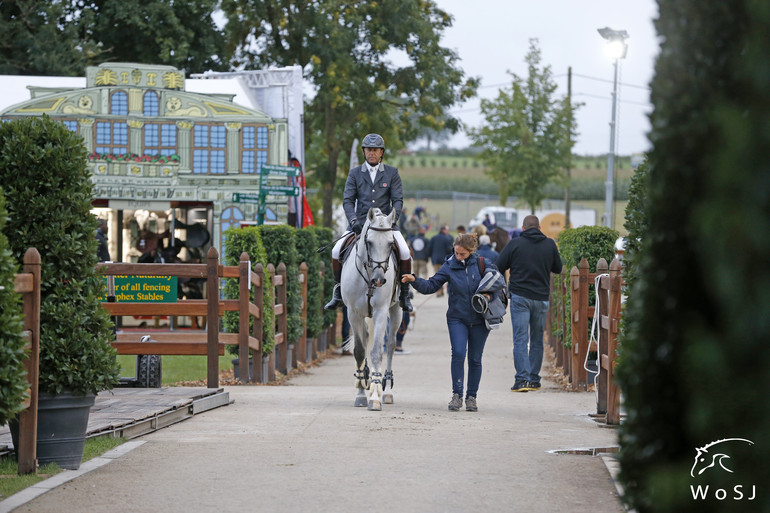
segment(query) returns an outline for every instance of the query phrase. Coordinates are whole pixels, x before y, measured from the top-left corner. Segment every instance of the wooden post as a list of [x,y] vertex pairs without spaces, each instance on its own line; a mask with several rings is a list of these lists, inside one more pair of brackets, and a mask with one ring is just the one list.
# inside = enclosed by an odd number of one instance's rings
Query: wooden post
[[249,348],[248,344],[250,317],[249,309],[250,295],[250,265],[249,256],[246,252],[242,252],[240,256],[239,267],[239,336],[238,340],[239,352],[239,368],[240,382],[247,383],[251,378],[249,374]]
[[254,303],[259,313],[259,317],[254,319],[253,330],[253,336],[260,341],[259,350],[255,350],[253,356],[253,362],[254,372],[253,381],[257,383],[264,383],[266,378],[262,373],[263,361],[264,333],[263,329],[264,321],[264,303],[265,279],[263,267],[261,263],[257,263],[254,270],[258,284],[254,296]]
[[218,253],[215,247],[211,247],[208,251],[206,268],[207,312],[207,388],[218,388],[219,367],[218,344],[219,324],[218,301],[219,303]]
[[296,362],[300,361],[304,363],[307,362],[307,328],[308,306],[308,265],[303,261],[300,266],[300,278],[302,301],[302,311],[301,315],[302,323],[302,328],[297,351],[294,351],[293,358],[293,367],[297,369],[298,363]]
[[37,468],[36,447],[37,441],[39,360],[41,281],[41,258],[39,253],[35,248],[31,248],[26,251],[23,261],[23,272],[31,274],[33,279],[32,290],[24,294],[23,311],[24,318],[23,325],[25,332],[29,334],[29,355],[25,362],[29,387],[29,406],[19,414],[19,445],[17,449],[18,471],[19,475],[35,472]]
[[[328,291],[325,290],[325,263],[321,261],[320,266],[322,306],[327,301],[327,297]],[[313,360],[318,359],[318,337],[313,337],[311,340],[312,347],[311,350],[311,356]],[[336,321],[335,321],[333,330],[329,330],[327,326],[322,322],[322,331],[326,329],[327,335],[327,341],[329,332],[336,333]],[[322,314],[323,316],[323,309]],[[336,320],[336,314],[335,317]]]
[[561,332],[560,343],[560,348],[562,356],[563,366],[562,372],[564,376],[570,376],[571,358],[570,349],[566,346],[567,338],[567,326],[570,324],[571,312],[567,312],[566,299],[568,295],[568,285],[570,282],[566,276],[567,271],[563,267],[562,272],[562,278],[559,284],[560,292],[562,299],[559,320]]
[[572,390],[586,389],[587,374],[583,365],[587,351],[588,325],[588,264],[585,259],[581,259],[578,268],[573,268],[571,272],[572,312],[572,363],[571,371]]
[[[277,321],[278,313],[276,313],[276,306],[278,302],[276,295],[276,289],[275,284],[276,280],[275,267],[272,263],[268,263],[267,270],[268,275],[271,277],[271,283],[267,286],[270,286],[273,292],[273,301],[274,323]],[[275,346],[268,356],[267,373],[266,379],[268,383],[275,380],[276,354],[277,347]],[[278,340],[276,339],[274,344],[278,345]]]
[[[607,373],[601,364],[603,355],[607,354],[608,346],[608,326],[609,276],[605,276],[600,279],[600,284],[596,291],[596,300],[598,308],[595,313],[598,317],[599,337],[597,350],[599,362],[597,388],[597,414],[605,414],[607,410],[606,395],[607,377]],[[607,274],[608,270],[608,265],[605,259],[601,258],[597,263],[597,275]]]
[[288,308],[287,299],[287,284],[286,265],[282,262],[277,265],[276,274],[282,277],[276,288],[276,301],[283,305],[283,314],[277,317],[278,331],[284,334],[283,343],[278,346],[276,366],[276,369],[285,374],[289,373],[288,372],[287,352],[289,343],[287,325]]
[[620,423],[620,390],[615,381],[615,362],[617,355],[617,340],[619,329],[619,325],[621,314],[621,298],[622,292],[621,281],[621,263],[615,258],[610,265],[610,282],[609,299],[608,303],[609,307],[608,315],[610,323],[608,331],[608,362],[607,377],[608,381],[607,392],[607,424],[616,425]]

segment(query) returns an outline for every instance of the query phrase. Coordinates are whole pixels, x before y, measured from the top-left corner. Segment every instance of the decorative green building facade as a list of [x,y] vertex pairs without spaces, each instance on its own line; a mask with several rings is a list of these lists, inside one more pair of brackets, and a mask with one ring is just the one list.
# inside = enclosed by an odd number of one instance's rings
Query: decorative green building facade
[[[262,165],[289,165],[288,120],[271,118],[263,112],[234,103],[234,94],[189,92],[185,90],[185,75],[174,67],[131,63],[106,63],[96,67],[86,68],[86,88],[29,87],[31,99],[0,112],[3,121],[25,116],[47,115],[81,135],[89,152],[88,163],[94,185],[94,206],[97,214],[110,220],[110,248],[113,260],[136,261],[158,246],[192,248],[201,249],[211,243],[221,250],[222,232],[231,226],[257,222],[260,205],[264,208],[265,222],[286,222],[288,214],[287,196],[262,195],[263,203],[246,200],[260,196],[262,186],[291,185],[291,179],[281,174],[262,177]],[[186,233],[195,224],[196,237]],[[201,236],[203,227],[209,236]],[[190,260],[183,251],[182,258]]]

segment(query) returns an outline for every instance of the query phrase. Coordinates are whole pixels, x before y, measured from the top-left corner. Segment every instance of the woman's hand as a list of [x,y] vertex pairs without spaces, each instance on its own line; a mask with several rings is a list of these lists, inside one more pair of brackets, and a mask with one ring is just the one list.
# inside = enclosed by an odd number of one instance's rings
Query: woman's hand
[[415,276],[412,274],[403,274],[401,278],[401,283],[405,283],[414,282],[415,280]]

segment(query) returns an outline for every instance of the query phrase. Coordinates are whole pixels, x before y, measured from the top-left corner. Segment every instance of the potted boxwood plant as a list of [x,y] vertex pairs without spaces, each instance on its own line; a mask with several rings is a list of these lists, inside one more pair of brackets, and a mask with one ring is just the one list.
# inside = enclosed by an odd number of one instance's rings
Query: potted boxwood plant
[[3,391],[0,395],[0,425],[4,425],[20,411],[27,387],[24,368],[25,352],[25,341],[22,335],[23,328],[21,298],[14,290],[14,274],[18,272],[18,268],[8,248],[8,241],[3,233],[3,229],[7,221],[3,191],[0,188],[0,339],[2,343],[2,351],[0,351],[0,387]]
[[[91,215],[92,185],[86,163],[87,152],[80,137],[60,123],[44,116],[17,120],[0,124],[0,181],[4,188],[9,219],[4,231],[15,259],[20,262],[27,247],[36,247],[41,255],[41,318],[38,425],[38,459],[41,464],[55,462],[64,468],[78,468],[81,461],[89,410],[97,393],[112,388],[119,378],[119,368],[110,342],[112,321],[100,304],[104,286],[96,265],[95,218]],[[56,405],[62,403],[65,409],[64,426],[57,426],[49,417],[57,412]]]

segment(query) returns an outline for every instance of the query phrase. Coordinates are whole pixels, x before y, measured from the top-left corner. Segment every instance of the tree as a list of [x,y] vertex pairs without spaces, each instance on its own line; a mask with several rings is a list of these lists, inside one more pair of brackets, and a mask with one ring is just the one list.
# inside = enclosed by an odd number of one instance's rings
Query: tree
[[89,14],[87,29],[101,46],[103,52],[100,57],[102,61],[136,62],[170,65],[189,73],[201,73],[209,70],[224,71],[228,69],[228,56],[225,51],[224,35],[215,25],[212,15],[218,4],[218,0],[190,0],[171,2],[167,0],[141,0],[137,2],[127,2],[119,0],[92,0],[86,3],[83,19]]
[[537,45],[537,40],[532,39],[525,60],[528,66],[527,80],[511,72],[513,78],[511,90],[501,90],[495,100],[481,100],[481,109],[486,123],[478,129],[470,129],[469,133],[474,145],[483,148],[479,156],[488,168],[487,174],[499,184],[499,193],[501,204],[505,204],[509,195],[515,194],[521,197],[533,211],[545,197],[544,188],[561,174],[567,163],[574,143],[574,106],[565,98],[555,99],[556,86],[549,66],[541,67],[541,53]]
[[225,41],[222,33],[213,22],[212,14],[217,5],[217,0],[192,0],[172,2],[165,0],[142,0],[134,3],[117,0],[24,0],[16,2],[0,2],[0,73],[9,74],[83,76],[85,67],[107,61],[139,62],[172,65],[188,73],[227,69],[229,57],[225,52]]
[[81,37],[79,17],[73,19],[71,7],[68,2],[41,0],[22,0],[13,2],[0,2],[0,74],[23,75],[82,76],[86,66],[94,62],[102,52],[98,43],[92,39]]
[[[271,66],[301,65],[315,94],[308,103],[306,113],[307,169],[315,169],[323,191],[324,226],[332,226],[332,203],[338,171],[347,169],[347,152],[353,140],[371,132],[381,133],[391,151],[416,136],[418,126],[455,131],[459,129],[459,120],[450,116],[442,118],[447,108],[475,93],[478,80],[463,78],[456,53],[439,45],[442,32],[453,23],[451,16],[438,8],[432,0],[416,2],[391,1],[337,0],[303,2],[287,0],[224,0],[221,6],[228,19],[226,29],[234,66],[255,69]],[[416,125],[408,120],[416,112],[420,122]],[[402,66],[393,61],[405,61]]]

